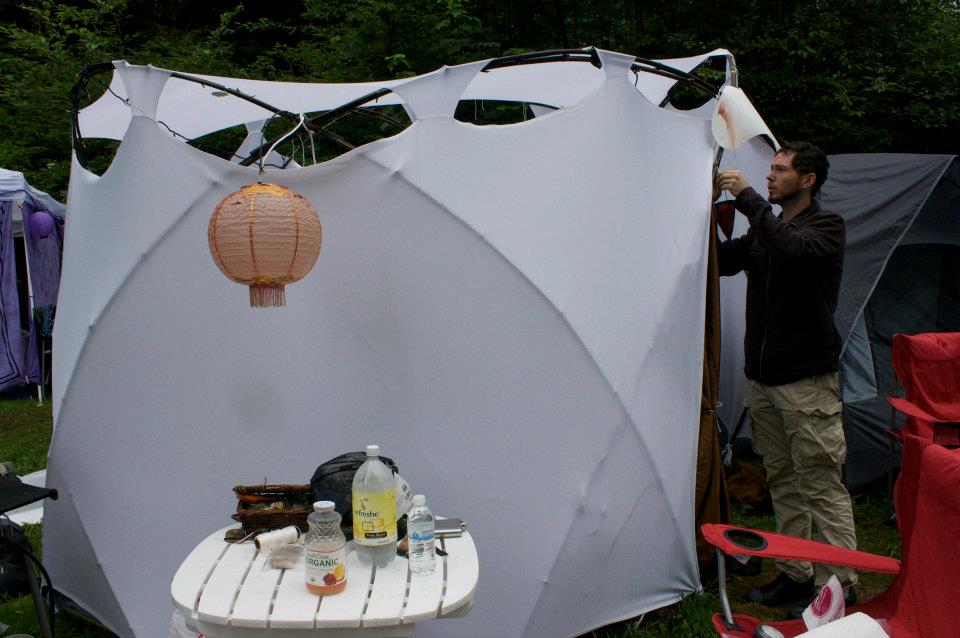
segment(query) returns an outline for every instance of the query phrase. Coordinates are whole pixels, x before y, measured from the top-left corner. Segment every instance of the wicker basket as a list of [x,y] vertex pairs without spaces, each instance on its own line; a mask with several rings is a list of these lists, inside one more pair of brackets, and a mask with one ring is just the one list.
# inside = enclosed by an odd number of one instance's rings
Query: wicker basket
[[[241,523],[245,533],[256,533],[296,525],[302,533],[308,530],[307,517],[311,511],[312,490],[310,484],[302,485],[273,484],[275,485],[236,486],[233,489],[238,498],[237,511],[231,517]],[[277,503],[283,507],[278,509]]]

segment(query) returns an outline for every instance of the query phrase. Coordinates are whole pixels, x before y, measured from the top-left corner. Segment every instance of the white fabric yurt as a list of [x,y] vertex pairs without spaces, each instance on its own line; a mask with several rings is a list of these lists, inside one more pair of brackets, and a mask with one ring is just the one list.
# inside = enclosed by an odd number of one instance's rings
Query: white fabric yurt
[[[99,178],[74,161],[69,197],[70,220],[55,339],[55,428],[46,483],[62,495],[46,507],[43,556],[56,586],[121,636],[158,636],[170,620],[170,577],[197,542],[230,522],[234,484],[305,483],[320,462],[375,441],[417,491],[426,493],[435,513],[467,520],[479,553],[480,577],[474,609],[464,618],[418,623],[417,636],[571,636],[666,605],[699,588],[694,542],[693,499],[701,389],[710,178],[716,148],[709,119],[659,107],[674,80],[630,72],[633,57],[597,51],[599,65],[557,62],[480,73],[486,62],[451,67],[407,80],[361,86],[287,85],[218,79],[293,113],[326,109],[379,88],[389,88],[414,121],[406,130],[323,163],[264,175],[310,198],[323,222],[324,247],[311,274],[287,287],[285,308],[250,309],[247,290],[223,277],[207,251],[207,220],[222,197],[258,179],[258,170],[214,157],[172,138],[167,127],[194,135],[270,116],[246,102],[232,112],[223,97],[160,69],[117,63],[114,96],[80,114],[81,132],[123,139],[111,167]],[[480,127],[452,118],[459,100],[478,95],[493,99],[520,99],[557,108],[522,124]],[[711,54],[676,63],[692,69]]]

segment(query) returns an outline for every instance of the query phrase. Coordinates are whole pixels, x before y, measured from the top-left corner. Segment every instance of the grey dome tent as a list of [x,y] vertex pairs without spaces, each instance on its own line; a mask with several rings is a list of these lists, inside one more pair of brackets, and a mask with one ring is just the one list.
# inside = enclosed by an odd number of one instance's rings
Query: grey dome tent
[[[829,156],[830,172],[821,192],[822,206],[838,212],[845,220],[847,241],[844,268],[835,320],[844,343],[840,371],[848,454],[845,470],[847,487],[855,494],[886,477],[890,466],[890,438],[885,431],[890,426],[891,410],[884,397],[897,391],[890,353],[892,334],[960,330],[960,162],[956,156],[904,154],[845,154]],[[726,362],[721,374],[719,417],[733,437],[749,435],[743,404],[746,383],[742,370],[744,289],[740,276],[728,279],[728,289],[723,299],[723,357]],[[746,221],[738,214],[734,236],[746,233]]]
[[844,345],[841,361],[841,378],[848,451],[846,482],[854,493],[887,476],[890,438],[884,431],[890,424],[891,410],[884,397],[898,392],[891,361],[891,343],[893,334],[960,330],[960,163],[956,155],[850,154],[830,156],[831,171],[822,193],[823,205],[840,213],[846,221],[847,245],[840,299],[835,317]]

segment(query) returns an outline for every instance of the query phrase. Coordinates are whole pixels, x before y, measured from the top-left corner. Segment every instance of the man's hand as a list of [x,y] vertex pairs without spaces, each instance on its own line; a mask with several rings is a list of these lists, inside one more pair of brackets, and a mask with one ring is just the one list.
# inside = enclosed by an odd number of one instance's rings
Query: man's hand
[[750,186],[741,172],[736,170],[728,170],[720,173],[718,177],[720,188],[728,191],[736,198],[742,190]]

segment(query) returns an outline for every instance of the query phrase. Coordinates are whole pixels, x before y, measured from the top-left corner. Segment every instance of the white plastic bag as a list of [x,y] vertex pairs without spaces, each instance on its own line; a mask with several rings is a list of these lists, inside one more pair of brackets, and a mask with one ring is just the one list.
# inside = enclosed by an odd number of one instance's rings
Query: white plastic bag
[[888,638],[888,634],[881,623],[861,612],[857,612],[799,635],[797,638]]
[[303,546],[299,543],[281,545],[270,550],[270,553],[263,566],[264,571],[271,569],[303,570],[305,565],[305,551]]
[[818,594],[802,613],[802,617],[807,629],[811,630],[835,621],[845,616],[845,600],[844,593],[837,577],[833,575],[824,585]]

